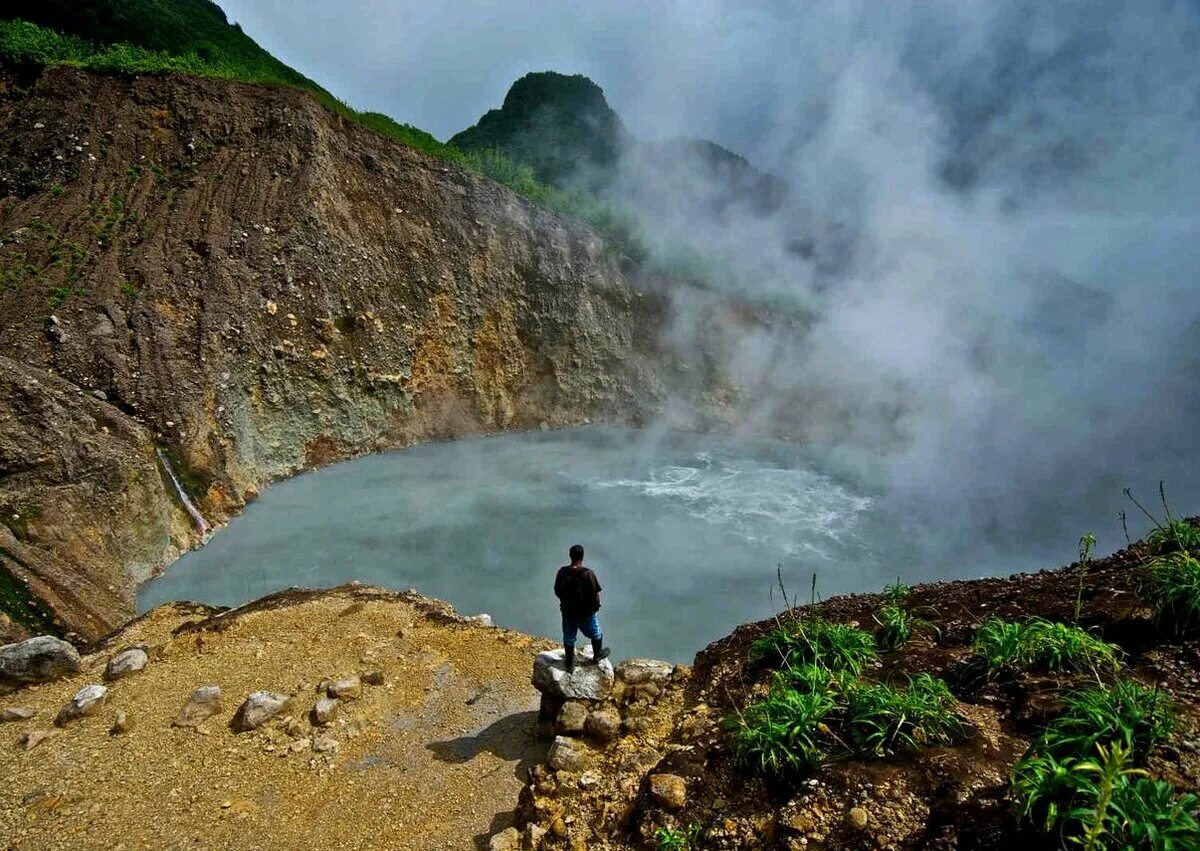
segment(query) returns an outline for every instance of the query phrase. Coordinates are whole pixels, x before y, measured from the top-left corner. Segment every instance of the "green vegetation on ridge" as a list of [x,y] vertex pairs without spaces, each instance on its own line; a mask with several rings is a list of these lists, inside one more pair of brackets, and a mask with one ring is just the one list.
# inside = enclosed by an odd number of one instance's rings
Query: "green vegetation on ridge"
[[584,221],[606,236],[611,248],[628,260],[639,263],[646,256],[632,220],[585,192],[560,189],[540,181],[531,168],[490,149],[467,152],[441,142],[427,132],[375,112],[359,112],[269,54],[243,33],[237,24],[229,24],[221,8],[208,0],[17,0],[0,13],[0,65],[65,65],[99,71],[128,74],[178,73],[306,90],[338,115],[424,153],[477,172],[554,211]]

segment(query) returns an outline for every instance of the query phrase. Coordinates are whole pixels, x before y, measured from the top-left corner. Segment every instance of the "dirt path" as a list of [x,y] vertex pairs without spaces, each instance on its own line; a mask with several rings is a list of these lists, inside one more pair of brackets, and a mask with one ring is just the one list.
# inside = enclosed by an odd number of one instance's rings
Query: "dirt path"
[[[82,685],[99,681],[110,652],[88,658],[83,675],[5,696],[0,707],[27,705],[40,711],[34,719],[0,726],[0,832],[8,848],[246,848],[417,849],[486,847],[487,836],[507,825],[528,765],[543,758],[545,745],[535,738],[537,694],[528,682],[533,657],[545,644],[519,634],[462,622],[435,602],[368,589],[342,590],[210,621],[204,629],[187,628],[172,636],[182,622],[202,619],[184,609],[163,608],[131,626],[111,642],[112,650],[140,640],[155,647],[147,669],[109,685],[107,705],[99,714],[59,730],[51,723],[56,712]],[[308,717],[321,680],[380,670],[385,684],[364,687],[362,699],[342,704],[339,717],[325,729],[314,729]],[[291,718],[248,733],[233,733],[228,721],[247,694],[261,688],[295,695]],[[225,707],[198,731],[171,728],[171,721],[193,689],[206,684],[221,685]],[[15,742],[27,730],[50,730],[51,738],[26,753]],[[108,733],[116,710],[126,710],[133,728],[120,736]]]

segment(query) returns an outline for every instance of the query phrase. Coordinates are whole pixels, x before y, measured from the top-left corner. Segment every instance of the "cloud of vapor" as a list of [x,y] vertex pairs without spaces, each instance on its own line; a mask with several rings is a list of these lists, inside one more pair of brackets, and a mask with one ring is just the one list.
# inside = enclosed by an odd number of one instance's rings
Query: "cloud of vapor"
[[[251,35],[358,107],[378,109],[447,138],[499,103],[511,80],[532,69],[586,74],[599,83],[633,135],[649,141],[684,136],[713,139],[787,182],[791,192],[767,214],[752,204],[710,205],[722,189],[700,165],[682,161],[663,175],[631,153],[615,192],[641,211],[650,242],[668,254],[692,248],[717,269],[710,294],[675,289],[668,343],[684,354],[714,347],[747,391],[750,423],[834,446],[838,465],[870,480],[905,510],[1013,538],[1056,521],[1066,546],[1089,527],[1115,547],[1124,485],[1149,498],[1164,477],[1179,509],[1200,514],[1200,94],[1200,8],[1184,0],[1074,2],[1070,0],[813,0],[668,0],[651,4],[540,0],[522,4],[461,0],[450,9],[399,0],[367,0],[335,14],[324,0],[226,0],[223,4]],[[770,306],[771,330],[735,323],[716,341],[705,318],[728,292]]]
[[[1200,393],[1195,377],[1200,360],[1200,131],[1200,12],[1191,4],[863,3],[806,4],[803,13],[711,3],[712,20],[730,20],[757,77],[756,114],[764,133],[746,154],[792,186],[787,202],[769,215],[735,206],[708,217],[678,198],[678,180],[656,187],[653,172],[631,161],[618,191],[633,194],[657,243],[689,246],[719,261],[713,284],[806,316],[800,331],[730,335],[728,363],[757,399],[759,424],[838,446],[842,464],[875,480],[898,503],[997,538],[1054,526],[1070,542],[1090,522],[1116,546],[1123,485],[1152,498],[1157,479],[1166,478],[1180,508],[1200,511]],[[723,28],[696,29],[678,68],[659,57],[646,97],[695,90],[694,57],[722,55]],[[687,346],[701,310],[678,291],[676,346]]]

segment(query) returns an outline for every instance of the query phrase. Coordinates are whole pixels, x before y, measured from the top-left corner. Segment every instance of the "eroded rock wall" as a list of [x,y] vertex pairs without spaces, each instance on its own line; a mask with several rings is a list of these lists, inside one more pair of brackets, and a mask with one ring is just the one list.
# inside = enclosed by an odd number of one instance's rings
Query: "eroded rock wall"
[[657,338],[665,308],[655,296],[638,293],[596,233],[531,205],[502,186],[351,125],[300,92],[191,78],[102,76],[64,68],[0,78],[0,581],[35,610],[5,605],[9,633],[20,634],[46,608],[61,627],[95,638],[133,613],[135,584],[197,540],[197,530],[175,500],[154,455],[163,446],[203,512],[216,523],[237,512],[265,483],[317,464],[424,439],[597,421],[634,422],[663,399]]

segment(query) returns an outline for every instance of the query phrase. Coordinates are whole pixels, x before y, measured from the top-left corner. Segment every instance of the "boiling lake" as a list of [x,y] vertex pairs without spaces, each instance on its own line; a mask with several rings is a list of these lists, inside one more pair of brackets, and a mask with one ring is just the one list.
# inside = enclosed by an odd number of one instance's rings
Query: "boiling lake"
[[1035,560],[1057,551],[1065,562],[1070,549],[1032,540],[1007,558],[980,565],[865,487],[837,474],[819,448],[779,442],[605,428],[517,434],[422,445],[339,464],[273,485],[201,548],[185,555],[139,593],[140,609],[179,599],[231,606],[289,586],[327,587],[353,579],[448,600],[463,614],[489,613],[497,624],[534,634],[560,636],[559,617],[551,582],[572,543],[581,543],[604,588],[601,622],[616,657],[649,656],[683,662],[742,622],[763,618],[781,607],[777,568],[790,596],[807,600],[815,572],[820,596],[881,588],[901,575],[906,583],[1044,566]]

